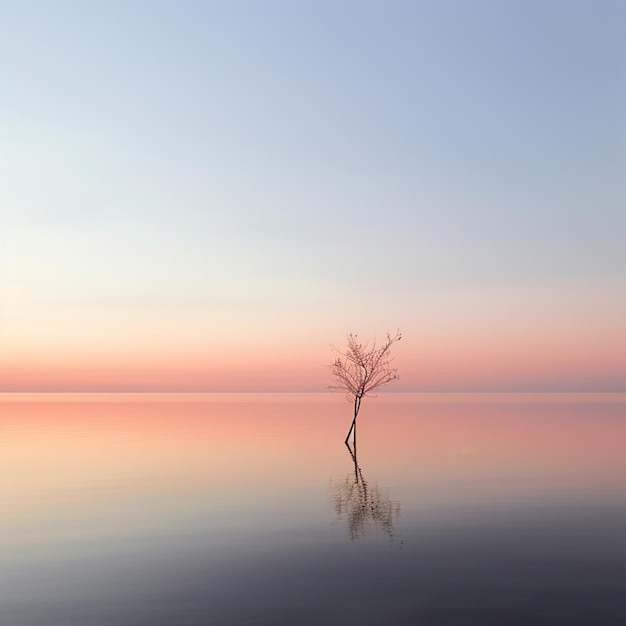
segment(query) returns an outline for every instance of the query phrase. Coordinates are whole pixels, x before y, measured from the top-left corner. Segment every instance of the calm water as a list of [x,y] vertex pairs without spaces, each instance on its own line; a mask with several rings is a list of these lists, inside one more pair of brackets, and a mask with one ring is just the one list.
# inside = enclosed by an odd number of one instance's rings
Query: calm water
[[431,626],[500,625],[624,626],[626,612],[626,396],[450,396],[384,395],[364,402],[359,424],[356,456],[342,443],[350,422],[350,406],[333,394],[235,395],[3,395],[0,400],[0,624],[11,626],[375,625],[382,624]]

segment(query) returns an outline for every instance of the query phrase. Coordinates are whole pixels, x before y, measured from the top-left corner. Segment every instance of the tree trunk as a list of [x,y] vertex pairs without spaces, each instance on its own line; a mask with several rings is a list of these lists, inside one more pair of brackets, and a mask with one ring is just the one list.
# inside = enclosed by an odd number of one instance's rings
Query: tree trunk
[[[347,444],[351,433],[355,430],[356,422],[361,402],[361,397],[356,397],[354,405],[354,415],[352,423],[345,440],[346,445]],[[356,430],[355,433],[356,436]]]

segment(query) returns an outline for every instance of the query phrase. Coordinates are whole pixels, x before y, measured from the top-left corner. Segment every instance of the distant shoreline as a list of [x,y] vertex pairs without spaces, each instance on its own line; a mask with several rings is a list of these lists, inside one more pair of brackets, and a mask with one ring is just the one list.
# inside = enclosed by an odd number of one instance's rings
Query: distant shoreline
[[[125,392],[0,392],[0,403],[22,402],[221,402],[253,401],[258,402],[285,402],[304,401],[320,403],[343,401],[342,395],[323,391],[315,392]],[[434,392],[388,392],[379,394],[371,400],[376,402],[393,403],[508,403],[626,403],[626,392]]]

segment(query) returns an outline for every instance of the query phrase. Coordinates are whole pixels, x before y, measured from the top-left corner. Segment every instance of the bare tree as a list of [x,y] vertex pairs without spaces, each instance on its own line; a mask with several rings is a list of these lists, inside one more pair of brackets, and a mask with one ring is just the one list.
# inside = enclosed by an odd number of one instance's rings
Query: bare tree
[[348,334],[347,347],[346,352],[336,351],[340,354],[330,366],[334,383],[328,387],[332,391],[341,391],[346,393],[346,399],[354,404],[353,420],[345,441],[347,444],[353,429],[356,435],[355,425],[363,397],[368,395],[375,390],[390,382],[398,379],[397,369],[391,367],[392,358],[390,352],[392,345],[401,339],[401,335],[398,330],[394,336],[387,332],[385,344],[377,348],[375,340],[370,348],[367,343],[363,344],[359,342],[356,334]]

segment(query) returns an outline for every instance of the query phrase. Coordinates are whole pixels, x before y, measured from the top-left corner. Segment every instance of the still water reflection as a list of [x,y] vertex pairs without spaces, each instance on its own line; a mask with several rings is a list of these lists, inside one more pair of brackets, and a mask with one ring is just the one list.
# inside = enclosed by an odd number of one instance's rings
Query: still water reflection
[[626,401],[625,396],[443,397],[383,395],[366,406],[359,419],[359,450],[345,450],[343,437],[350,410],[339,398],[323,394],[18,396],[5,393],[0,402],[0,623],[15,626],[314,624],[537,625],[621,625],[626,623]]
[[333,507],[338,519],[346,519],[350,538],[353,541],[363,537],[371,530],[382,532],[393,541],[396,537],[395,530],[395,520],[400,516],[400,504],[391,500],[387,492],[376,483],[366,480],[357,459],[356,428],[353,445],[345,443],[354,467],[342,481],[331,481],[331,491]]

